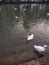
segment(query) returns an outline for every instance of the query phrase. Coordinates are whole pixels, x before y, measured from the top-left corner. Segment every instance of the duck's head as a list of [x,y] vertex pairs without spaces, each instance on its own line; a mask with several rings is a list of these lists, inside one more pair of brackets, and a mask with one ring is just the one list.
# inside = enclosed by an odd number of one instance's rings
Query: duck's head
[[29,36],[30,35],[27,35],[27,39]]
[[45,47],[45,48],[49,46],[47,45],[42,46]]
[[26,36],[29,37],[31,34],[30,33]]

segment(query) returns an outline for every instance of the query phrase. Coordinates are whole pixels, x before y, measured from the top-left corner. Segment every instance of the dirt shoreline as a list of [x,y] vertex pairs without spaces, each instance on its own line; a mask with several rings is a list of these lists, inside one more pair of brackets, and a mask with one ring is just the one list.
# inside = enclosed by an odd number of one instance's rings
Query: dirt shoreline
[[45,56],[47,57],[44,57],[33,60],[23,63],[19,64],[20,65],[49,65],[49,56]]
[[37,56],[33,51],[33,50],[25,52],[18,54],[12,54],[8,56],[1,57],[0,60],[0,65],[10,65],[11,64],[12,65],[21,63],[32,60],[39,57],[37,57]]
[[[19,54],[11,54],[11,55],[3,56],[3,57],[0,57],[0,65],[15,65],[15,64],[18,65],[18,64],[21,64],[21,63],[28,62],[28,61],[34,60],[39,58],[39,54],[34,52],[33,48],[33,49]],[[42,53],[45,56],[49,55],[49,54],[46,53],[46,54],[45,53]],[[46,55],[47,54],[47,55]]]

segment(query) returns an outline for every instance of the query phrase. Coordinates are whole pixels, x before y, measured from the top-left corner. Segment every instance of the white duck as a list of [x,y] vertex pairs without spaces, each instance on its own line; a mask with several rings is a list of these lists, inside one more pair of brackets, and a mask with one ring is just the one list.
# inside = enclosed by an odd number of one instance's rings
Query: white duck
[[27,40],[32,40],[34,38],[34,34],[30,34],[32,35],[27,35]]
[[47,46],[48,45],[40,46],[34,45],[34,49],[35,47],[36,51],[41,52],[45,52],[45,50]]

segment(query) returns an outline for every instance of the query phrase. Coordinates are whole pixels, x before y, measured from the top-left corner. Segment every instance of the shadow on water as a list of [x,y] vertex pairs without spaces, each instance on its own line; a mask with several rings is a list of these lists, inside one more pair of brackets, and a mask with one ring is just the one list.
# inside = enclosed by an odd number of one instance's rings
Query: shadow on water
[[29,44],[29,41],[27,39],[26,44]]
[[43,55],[41,51],[41,53],[37,51],[34,49],[34,53],[36,54],[38,58],[44,57],[44,53]]

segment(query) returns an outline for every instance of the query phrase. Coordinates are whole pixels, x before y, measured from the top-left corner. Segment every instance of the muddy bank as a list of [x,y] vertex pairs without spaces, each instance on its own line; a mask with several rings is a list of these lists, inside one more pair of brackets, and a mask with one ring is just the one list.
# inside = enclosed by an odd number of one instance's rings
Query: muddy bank
[[9,56],[5,56],[0,58],[0,65],[10,65],[11,64],[12,65],[17,64],[23,62],[25,62],[29,60],[37,58],[37,56],[33,51],[33,50],[30,51],[18,54],[12,54]]
[[18,65],[49,65],[49,56],[45,57],[43,57],[38,59],[27,62],[20,64]]
[[[34,50],[30,50],[19,54],[12,54],[8,56],[5,56],[0,58],[0,65],[14,65],[17,64],[18,65],[20,63],[26,62],[32,60],[39,58],[39,54],[38,53],[35,53],[35,51]],[[49,55],[47,53],[45,54],[45,53],[42,53],[45,56]],[[46,55],[47,54],[47,55]]]

